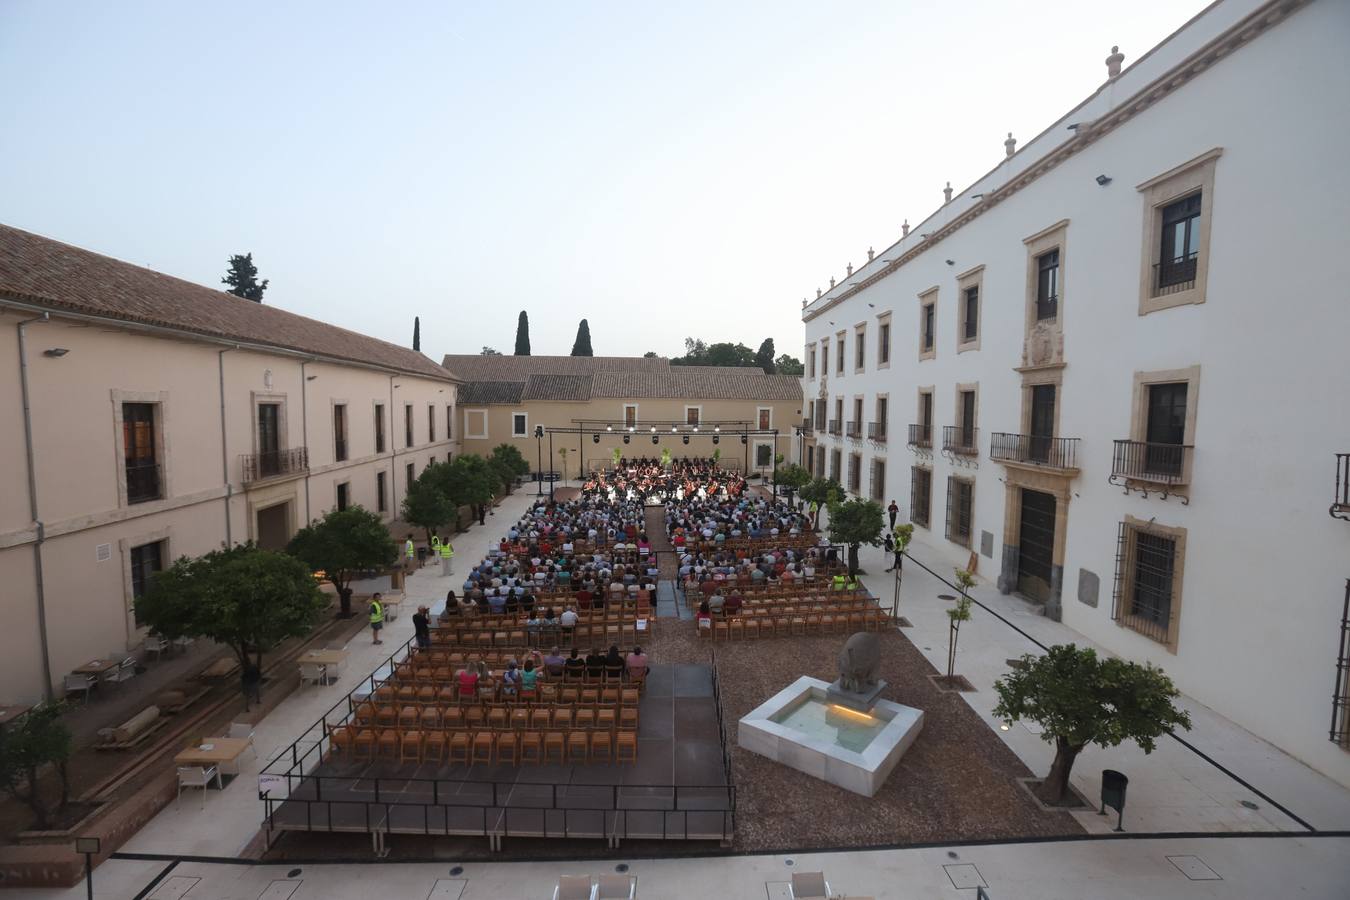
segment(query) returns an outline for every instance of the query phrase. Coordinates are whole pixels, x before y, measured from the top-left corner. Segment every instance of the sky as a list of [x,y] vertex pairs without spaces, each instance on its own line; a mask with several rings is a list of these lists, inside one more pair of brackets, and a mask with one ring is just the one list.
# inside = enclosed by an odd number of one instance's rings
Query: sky
[[1102,84],[1113,43],[1132,62],[1207,5],[1199,0],[1043,1],[1033,7],[1007,2],[615,2],[285,2],[0,0],[0,222],[215,287],[231,254],[250,252],[269,287],[264,302],[407,346],[416,315],[427,355],[513,349],[517,313],[528,311],[534,354],[569,354],[580,318],[588,318],[596,355],[682,354],[686,337],[758,345],[771,336],[779,352],[802,356],[801,300],[899,238],[901,221],[919,222],[941,204],[946,181],[958,191],[998,163],[1008,131],[1025,143]]

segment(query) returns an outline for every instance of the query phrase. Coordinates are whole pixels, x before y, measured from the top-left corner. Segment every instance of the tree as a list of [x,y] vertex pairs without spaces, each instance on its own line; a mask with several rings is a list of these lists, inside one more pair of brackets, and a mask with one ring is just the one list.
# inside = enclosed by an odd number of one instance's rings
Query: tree
[[351,617],[351,592],[350,583],[361,572],[388,567],[397,560],[398,549],[385,524],[378,515],[358,505],[341,510],[332,509],[322,518],[299,530],[288,544],[287,552],[305,563],[311,571],[323,571],[338,591],[342,618]]
[[420,317],[415,316],[412,349],[417,352],[420,352]]
[[961,623],[970,620],[972,602],[967,590],[974,584],[974,577],[968,570],[956,568],[955,575],[960,593],[955,605],[946,610],[949,620],[949,652],[946,678],[949,683],[953,682],[955,677],[954,670],[955,654]]
[[479,355],[489,356],[502,355],[499,351],[489,346],[484,345]]
[[844,493],[842,485],[836,479],[815,478],[801,488],[800,493],[803,500],[816,506],[813,516],[812,523],[812,529],[819,529],[819,510],[838,500]]
[[257,668],[261,671],[263,654],[289,638],[305,636],[315,627],[327,603],[314,577],[315,565],[289,554],[263,550],[249,542],[216,550],[196,558],[182,557],[167,569],[156,574],[149,589],[134,603],[137,618],[166,639],[188,636],[208,638],[231,648],[245,671],[250,667],[249,653],[255,654]]
[[789,492],[789,504],[793,504],[794,494],[812,480],[812,475],[807,469],[797,464],[789,464],[779,469],[777,478],[778,484],[786,486]]
[[[69,803],[68,761],[73,749],[72,734],[60,719],[61,703],[49,703],[37,706],[0,731],[0,789],[29,807],[33,814],[33,825],[36,830],[48,830],[53,813],[59,814]],[[41,788],[41,769],[49,764],[55,767],[61,792],[55,810],[43,796]]]
[[529,322],[527,312],[523,310],[519,313],[516,335],[514,355],[521,356],[527,356],[531,355],[530,339],[529,332]]
[[261,303],[270,280],[264,279],[260,284],[257,280],[257,269],[252,260],[252,254],[248,253],[243,255],[232,255],[229,260],[229,268],[226,276],[222,279],[222,283],[230,286],[228,292],[239,297]]
[[800,377],[804,375],[804,364],[799,360],[787,354],[783,354],[778,356],[774,363],[775,371],[779,374],[795,376]]
[[506,494],[510,494],[516,479],[530,471],[530,465],[516,446],[508,443],[501,443],[494,448],[487,460],[496,476],[496,484],[501,486]]
[[1109,748],[1132,739],[1148,754],[1154,750],[1157,738],[1177,727],[1191,729],[1190,715],[1174,705],[1179,692],[1161,669],[1115,658],[1099,659],[1094,650],[1073,645],[1055,645],[1041,658],[1028,654],[1011,673],[994,683],[999,699],[992,715],[1011,723],[1025,718],[1043,727],[1042,739],[1055,742],[1056,752],[1050,772],[1036,793],[1047,804],[1065,801],[1073,760],[1090,743]]
[[613,448],[611,455],[613,466],[617,468],[621,461],[623,454],[623,450],[617,446]]
[[755,355],[755,364],[766,374],[775,374],[775,352],[774,341],[771,337],[764,339]]
[[401,505],[400,518],[412,525],[425,528],[427,545],[431,544],[432,534],[457,519],[457,510],[451,499],[447,484],[447,470],[450,463],[438,462],[427,466],[408,487]]
[[580,356],[589,357],[593,355],[589,325],[587,319],[583,319],[580,321],[574,345],[570,355],[576,357]]
[[557,453],[561,460],[560,471],[561,469],[561,480],[565,482],[567,479],[567,464],[568,448],[558,448]]
[[842,503],[837,501],[829,505],[829,538],[832,543],[840,543],[848,545],[848,562],[850,577],[858,573],[858,549],[863,544],[877,546],[882,543],[882,534],[884,527],[883,510],[880,504],[872,500],[854,499]]
[[658,354],[654,351],[648,351],[643,354],[643,358],[647,358],[649,359],[654,358],[658,358]]
[[682,366],[690,365],[732,367],[763,367],[757,360],[755,352],[745,345],[740,343],[721,342],[709,345],[703,341],[690,337],[685,340],[686,355],[670,359],[671,365]]
[[453,461],[447,474],[448,493],[457,510],[461,506],[469,506],[480,525],[485,524],[486,506],[492,502],[499,482],[499,477],[485,458],[474,455],[463,455]]

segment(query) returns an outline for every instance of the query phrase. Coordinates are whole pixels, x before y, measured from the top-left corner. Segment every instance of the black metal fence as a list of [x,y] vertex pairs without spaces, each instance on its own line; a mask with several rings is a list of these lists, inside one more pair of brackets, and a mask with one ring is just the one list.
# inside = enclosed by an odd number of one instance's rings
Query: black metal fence
[[268,478],[299,474],[308,471],[308,460],[307,447],[241,455],[243,483],[248,483]]
[[1077,468],[1077,454],[1079,438],[1058,438],[1036,435],[1005,433],[993,433],[991,443],[990,458],[997,461],[1016,462],[1063,469]]
[[1113,453],[1112,476],[1168,485],[1183,484],[1188,480],[1193,445],[1153,443],[1127,440],[1115,440]]
[[943,426],[942,449],[947,452],[962,455],[973,455],[978,454],[978,429],[974,427],[958,426]]
[[128,461],[125,468],[128,503],[136,503],[159,499],[162,497],[162,466],[158,463],[134,462]]
[[1333,693],[1333,703],[1330,739],[1344,748],[1350,748],[1350,579],[1347,578],[1340,632],[1339,650],[1336,666],[1336,675]]
[[1191,254],[1184,257],[1163,261],[1153,265],[1153,296],[1163,296],[1194,288],[1198,267],[1198,254]]
[[885,442],[887,439],[887,422],[870,422],[868,425],[868,439],[877,442]]
[[931,448],[932,444],[932,426],[923,424],[908,424],[908,438],[907,442],[911,447]]
[[1329,512],[1333,517],[1350,520],[1350,453],[1336,453],[1336,462],[1335,485],[1332,503]]

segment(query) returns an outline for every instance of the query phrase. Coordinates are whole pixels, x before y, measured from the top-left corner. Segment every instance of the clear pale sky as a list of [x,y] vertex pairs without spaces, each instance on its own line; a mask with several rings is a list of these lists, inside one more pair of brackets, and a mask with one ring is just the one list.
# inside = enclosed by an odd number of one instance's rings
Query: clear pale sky
[[366,2],[85,2],[0,0],[0,221],[215,287],[230,254],[250,251],[269,286],[266,303],[407,345],[414,315],[421,315],[424,353],[477,352],[484,343],[510,354],[518,311],[529,310],[534,353],[569,353],[579,318],[588,317],[597,355],[681,354],[685,336],[758,344],[771,335],[779,351],[801,357],[800,300],[898,237],[903,218],[915,224],[940,205],[946,180],[958,190],[999,162],[1007,131],[1026,142],[1101,84],[1111,44],[1120,44],[1128,65],[1206,5],[1198,0],[983,2],[534,3]]

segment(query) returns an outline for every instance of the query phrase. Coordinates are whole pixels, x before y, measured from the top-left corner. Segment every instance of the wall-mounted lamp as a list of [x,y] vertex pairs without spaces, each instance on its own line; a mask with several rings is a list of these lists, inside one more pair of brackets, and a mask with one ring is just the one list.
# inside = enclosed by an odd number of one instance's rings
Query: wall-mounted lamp
[[536,425],[534,432],[534,436],[537,438],[542,438],[544,434],[544,429],[542,425]]
[[720,425],[716,425],[714,429],[715,432],[720,433]]
[[628,425],[628,431],[630,434],[634,432],[635,431],[635,427],[630,425],[629,427]]
[[654,425],[650,427],[650,432],[654,434],[656,432],[656,428]]
[[743,445],[748,443],[748,436],[744,434],[742,435],[741,436],[741,442]]
[[951,259],[946,259],[945,262],[948,266],[953,266],[955,265],[955,261]]
[[69,350],[66,348],[52,348],[43,351],[43,356],[50,358],[61,358],[68,354]]
[[676,433],[678,428],[674,425],[672,425],[670,430],[672,434]]
[[1100,186],[1105,186],[1112,182],[1113,179],[1109,176],[1100,173],[1096,178],[1096,183]]

